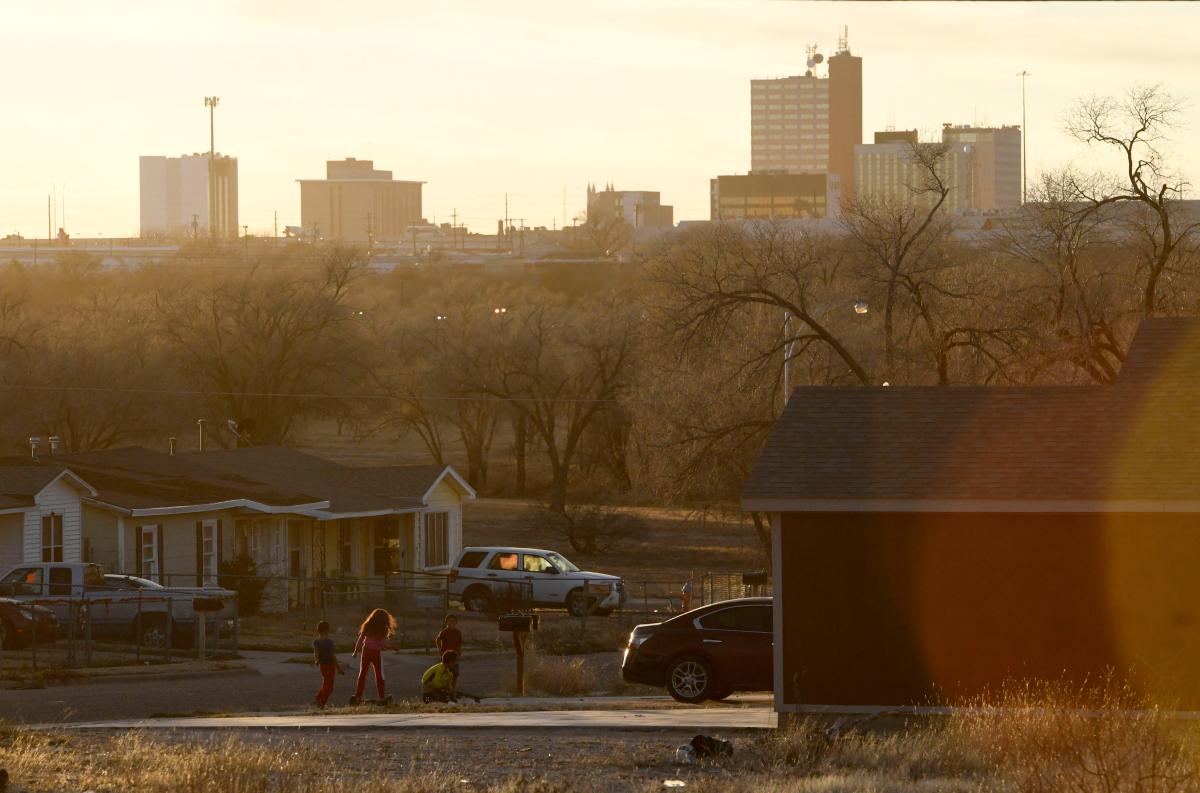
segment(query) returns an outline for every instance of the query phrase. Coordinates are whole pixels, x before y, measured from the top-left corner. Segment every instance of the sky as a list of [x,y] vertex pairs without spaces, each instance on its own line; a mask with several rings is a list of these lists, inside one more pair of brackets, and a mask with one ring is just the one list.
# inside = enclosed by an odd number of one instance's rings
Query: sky
[[1171,150],[1177,169],[1195,177],[1200,167],[1200,58],[1194,53],[1200,3],[851,3],[780,0],[422,0],[191,0],[0,0],[0,234],[46,235],[46,195],[63,196],[67,230],[75,237],[136,236],[138,225],[138,156],[207,151],[209,129],[204,96],[217,95],[216,149],[239,158],[241,222],[254,234],[299,223],[299,178],[323,178],[326,159],[368,158],[400,179],[424,180],[424,214],[430,221],[448,222],[453,212],[474,231],[493,232],[508,195],[509,215],[531,226],[568,223],[584,209],[587,183],[612,183],[617,189],[658,190],[680,220],[708,218],[708,179],[750,168],[750,79],[803,73],[808,43],[829,55],[847,25],[851,52],[864,58],[864,138],[889,125],[936,137],[943,123],[1021,124],[1021,88],[1017,73],[1026,69],[1028,174],[1069,163],[1095,168],[1111,160],[1073,142],[1061,131],[1063,115],[1080,96],[1121,93],[1134,84],[1158,84],[1188,102]]

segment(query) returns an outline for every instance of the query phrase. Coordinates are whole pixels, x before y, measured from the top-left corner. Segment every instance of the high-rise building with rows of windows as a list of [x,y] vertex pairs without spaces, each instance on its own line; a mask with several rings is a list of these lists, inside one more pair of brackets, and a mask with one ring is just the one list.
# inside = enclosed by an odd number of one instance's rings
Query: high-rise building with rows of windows
[[751,171],[799,174],[836,174],[840,178],[843,202],[852,199],[854,146],[862,142],[862,58],[851,55],[843,38],[839,52],[828,59],[826,73],[820,74],[810,58],[810,69],[803,75],[751,81]]

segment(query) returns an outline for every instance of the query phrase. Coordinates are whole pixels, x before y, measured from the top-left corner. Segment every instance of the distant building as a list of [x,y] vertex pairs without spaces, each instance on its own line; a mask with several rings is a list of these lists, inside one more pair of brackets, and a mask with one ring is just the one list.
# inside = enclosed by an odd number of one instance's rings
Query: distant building
[[590,184],[587,191],[587,218],[590,223],[616,216],[622,217],[633,229],[652,228],[673,228],[673,205],[661,205],[660,193],[656,191],[615,191],[610,184],[602,190],[598,191]]
[[874,134],[874,143],[879,144],[905,142],[914,144],[918,142],[918,134],[916,129],[910,130],[894,130],[891,129],[883,131],[876,131]]
[[862,142],[862,58],[851,55],[844,38],[837,53],[828,59],[827,76],[817,76],[817,62],[811,59],[808,71],[803,75],[772,79],[751,80],[751,172],[763,171],[810,174],[837,173],[845,191],[842,199],[849,200],[853,182],[854,146]]
[[178,157],[140,156],[140,232],[142,237],[165,235],[193,237],[210,236],[221,238],[235,238],[239,235],[238,214],[238,162],[236,158],[205,153]]
[[[914,146],[935,144],[917,144],[915,131],[898,139],[891,133],[876,133],[876,143],[855,146],[855,193],[860,201],[881,203],[893,205],[928,204],[937,197],[922,191],[928,175],[925,168],[917,164],[913,159]],[[938,174],[951,189],[943,205],[944,210],[953,213],[962,213],[974,208],[973,165],[973,154],[970,146],[965,144],[949,144],[939,163]],[[882,134],[892,142],[879,142]]]
[[710,180],[710,217],[713,221],[764,218],[819,218],[835,217],[840,213],[841,199],[841,179],[835,174],[797,174],[773,172],[742,175],[724,175]]
[[305,234],[320,238],[367,242],[375,240],[399,240],[404,238],[410,228],[420,224],[422,216],[422,181],[400,181],[392,178],[392,172],[375,169],[373,161],[348,158],[342,161],[327,161],[327,179],[298,180],[301,188],[301,221]]
[[972,174],[973,208],[986,211],[1014,209],[1021,205],[1021,131],[1019,126],[1005,126],[997,128],[982,128],[960,125],[944,124],[942,140],[947,143],[971,145],[973,151]]

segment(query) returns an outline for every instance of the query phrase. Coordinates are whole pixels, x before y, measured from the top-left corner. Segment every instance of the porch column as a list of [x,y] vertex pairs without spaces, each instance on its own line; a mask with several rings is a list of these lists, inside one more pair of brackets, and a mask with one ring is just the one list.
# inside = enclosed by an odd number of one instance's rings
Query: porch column
[[125,519],[123,515],[117,515],[117,540],[118,544],[117,555],[118,572],[126,575],[127,571],[126,563],[127,559],[126,540],[126,530]]

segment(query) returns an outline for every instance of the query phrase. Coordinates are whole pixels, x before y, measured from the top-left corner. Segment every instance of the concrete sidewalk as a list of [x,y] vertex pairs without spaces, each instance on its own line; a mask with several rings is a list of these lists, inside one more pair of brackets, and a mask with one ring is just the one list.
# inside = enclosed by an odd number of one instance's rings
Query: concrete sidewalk
[[68,730],[191,729],[216,730],[226,729],[327,730],[386,730],[431,728],[570,729],[774,729],[778,723],[773,709],[760,707],[713,707],[639,710],[555,710],[492,712],[415,713],[283,714],[221,717],[165,718],[85,722],[42,726]]

